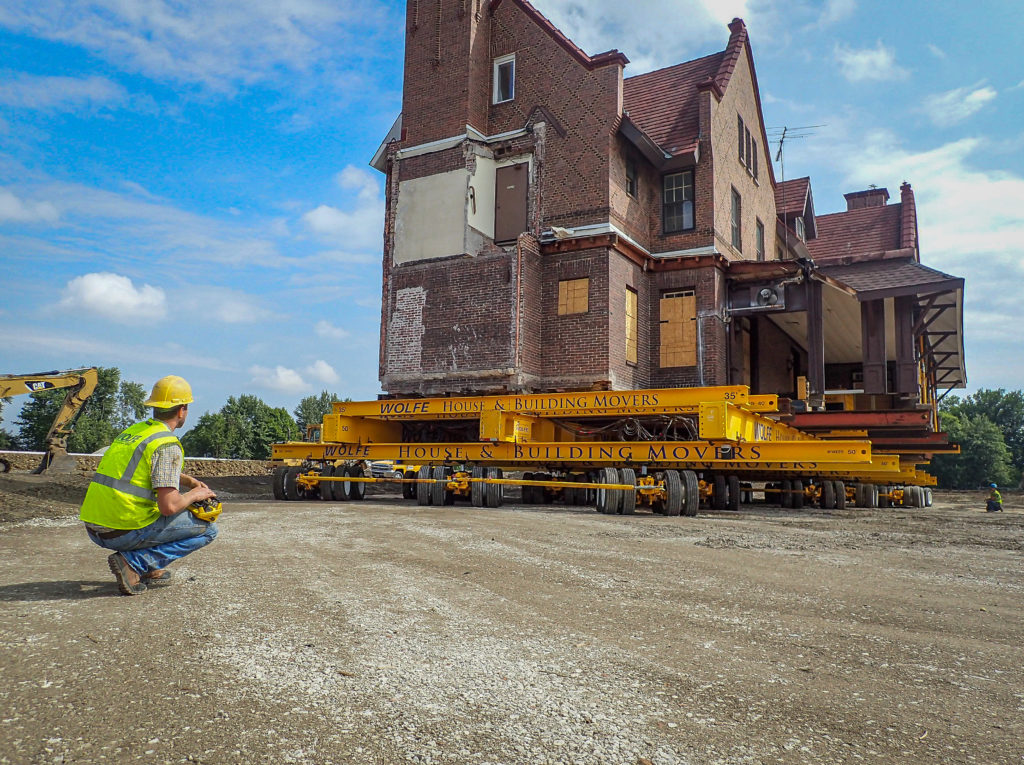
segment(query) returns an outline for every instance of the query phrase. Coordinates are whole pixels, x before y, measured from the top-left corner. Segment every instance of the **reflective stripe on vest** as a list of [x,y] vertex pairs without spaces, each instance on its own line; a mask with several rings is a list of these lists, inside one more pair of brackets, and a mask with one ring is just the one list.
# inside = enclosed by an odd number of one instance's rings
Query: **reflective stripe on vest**
[[130,426],[116,438],[104,456],[90,484],[79,517],[86,522],[117,529],[136,529],[149,525],[160,515],[155,492],[151,485],[150,467],[153,453],[161,447],[172,443],[181,449],[181,443],[163,423],[152,419]]

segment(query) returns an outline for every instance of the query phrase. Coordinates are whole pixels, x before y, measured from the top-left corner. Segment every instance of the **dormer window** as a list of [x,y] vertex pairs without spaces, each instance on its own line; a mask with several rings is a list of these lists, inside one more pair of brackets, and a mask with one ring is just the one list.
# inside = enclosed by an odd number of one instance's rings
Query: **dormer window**
[[495,59],[493,69],[493,103],[497,104],[514,100],[515,90],[515,54],[510,54]]
[[804,242],[806,241],[806,235],[805,222],[803,217],[796,217],[795,220],[795,231],[799,239]]

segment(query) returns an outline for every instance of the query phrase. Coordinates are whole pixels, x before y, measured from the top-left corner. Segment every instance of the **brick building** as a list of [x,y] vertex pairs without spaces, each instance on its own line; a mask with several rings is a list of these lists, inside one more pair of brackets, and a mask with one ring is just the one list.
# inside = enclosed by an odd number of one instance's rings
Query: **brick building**
[[[862,321],[856,288],[844,283],[843,244],[833,243],[850,229],[815,217],[808,178],[777,184],[768,152],[753,57],[745,24],[735,18],[725,50],[636,77],[623,77],[629,59],[615,50],[589,57],[525,0],[408,0],[403,111],[371,164],[387,175],[380,375],[383,389],[394,396],[606,388],[618,389],[747,383],[757,392],[795,396],[804,377],[812,400],[821,401],[833,374],[846,388],[856,385],[858,372],[838,370],[858,354],[885,368],[895,344],[886,345],[885,297],[877,297]],[[827,318],[841,308],[844,326],[837,328]],[[834,265],[820,269],[812,258],[820,254]],[[913,194],[898,207],[913,211]],[[915,238],[910,259],[919,267]]]

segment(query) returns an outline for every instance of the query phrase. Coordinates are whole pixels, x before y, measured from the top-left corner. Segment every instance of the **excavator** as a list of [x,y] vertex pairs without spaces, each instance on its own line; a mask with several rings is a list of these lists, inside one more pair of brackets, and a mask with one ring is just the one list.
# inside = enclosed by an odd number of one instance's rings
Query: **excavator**
[[[67,394],[62,405],[49,429],[45,441],[45,452],[41,464],[32,472],[39,474],[50,469],[70,472],[75,464],[67,452],[67,438],[72,431],[73,423],[85,403],[97,386],[99,372],[95,367],[17,375],[0,375],[0,398],[23,394],[37,393],[45,390],[67,388]],[[0,457],[0,472],[9,472],[11,463]]]

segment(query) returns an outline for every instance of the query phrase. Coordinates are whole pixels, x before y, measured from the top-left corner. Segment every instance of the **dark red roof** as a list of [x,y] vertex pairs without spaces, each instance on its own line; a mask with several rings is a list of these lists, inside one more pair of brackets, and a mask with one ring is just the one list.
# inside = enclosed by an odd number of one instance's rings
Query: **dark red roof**
[[697,142],[699,131],[698,85],[716,76],[725,55],[723,51],[711,55],[626,79],[623,83],[624,110],[629,114],[631,120],[661,147],[673,155],[693,147]]
[[884,252],[904,248],[902,236],[902,203],[889,205],[863,208],[845,212],[817,216],[817,238],[805,243],[813,260],[818,261],[847,256],[879,255]]
[[809,177],[802,177],[778,183],[775,189],[775,202],[778,216],[790,215],[795,216],[804,214],[810,182]]

